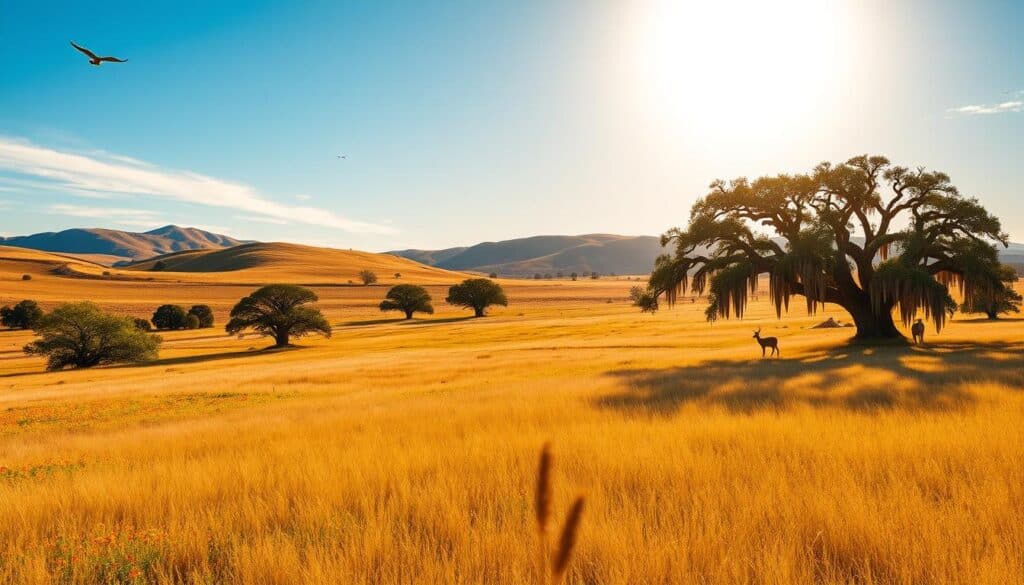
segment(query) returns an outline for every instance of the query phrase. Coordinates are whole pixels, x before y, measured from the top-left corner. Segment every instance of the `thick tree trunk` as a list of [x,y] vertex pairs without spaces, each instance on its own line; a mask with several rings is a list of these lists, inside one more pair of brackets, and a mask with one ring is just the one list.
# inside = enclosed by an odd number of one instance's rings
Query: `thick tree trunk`
[[855,339],[862,340],[895,340],[905,338],[893,322],[891,309],[884,309],[877,312],[867,303],[858,303],[857,305],[847,308],[854,320],[857,330]]
[[477,307],[479,308],[474,308],[475,313],[475,317],[483,317],[485,309],[483,308]]
[[408,320],[413,318],[413,311],[405,311],[405,319],[407,319]]
[[276,348],[277,347],[285,347],[289,345],[290,337],[289,333],[286,331],[280,332],[274,334]]
[[986,313],[989,320],[998,320],[998,315],[997,311],[987,311]]

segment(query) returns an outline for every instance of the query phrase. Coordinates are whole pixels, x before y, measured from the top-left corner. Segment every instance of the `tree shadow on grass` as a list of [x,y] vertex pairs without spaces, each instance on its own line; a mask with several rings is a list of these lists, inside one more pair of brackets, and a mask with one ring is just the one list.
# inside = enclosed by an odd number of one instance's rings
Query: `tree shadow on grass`
[[1024,389],[1024,343],[941,343],[919,347],[902,345],[868,346],[852,344],[819,348],[798,359],[713,360],[686,367],[659,369],[622,369],[607,374],[624,382],[622,391],[596,399],[598,407],[670,417],[688,403],[724,408],[732,412],[747,413],[765,410],[784,410],[801,404],[819,408],[839,408],[853,411],[910,410],[958,410],[974,402],[976,398],[963,387],[967,383],[994,383]]

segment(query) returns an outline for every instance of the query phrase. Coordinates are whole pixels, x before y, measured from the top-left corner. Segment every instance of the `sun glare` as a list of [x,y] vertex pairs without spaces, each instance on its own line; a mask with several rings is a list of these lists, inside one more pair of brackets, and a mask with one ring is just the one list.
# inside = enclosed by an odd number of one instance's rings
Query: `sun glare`
[[807,132],[818,117],[827,114],[835,98],[841,97],[844,66],[848,49],[848,18],[837,2],[809,0],[781,0],[773,3],[754,0],[729,0],[710,2],[651,0],[633,14],[631,66],[636,76],[636,102],[653,117],[652,122],[674,133],[716,142],[775,143],[782,135]]

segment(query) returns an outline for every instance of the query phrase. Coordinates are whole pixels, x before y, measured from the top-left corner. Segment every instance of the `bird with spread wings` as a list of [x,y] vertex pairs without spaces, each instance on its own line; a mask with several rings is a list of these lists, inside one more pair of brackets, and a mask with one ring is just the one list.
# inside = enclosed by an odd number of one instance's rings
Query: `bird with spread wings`
[[71,44],[74,48],[89,58],[89,63],[95,66],[100,66],[102,62],[111,62],[122,63],[127,62],[127,60],[109,56],[100,57],[88,49],[78,45],[72,41]]

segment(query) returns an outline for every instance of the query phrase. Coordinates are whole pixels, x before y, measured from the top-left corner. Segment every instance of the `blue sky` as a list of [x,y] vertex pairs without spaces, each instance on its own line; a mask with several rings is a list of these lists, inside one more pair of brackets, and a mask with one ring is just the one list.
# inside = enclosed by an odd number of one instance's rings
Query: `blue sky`
[[[808,170],[816,163],[864,153],[885,154],[900,164],[945,170],[965,194],[977,196],[1001,219],[1015,241],[1024,240],[1021,188],[1024,183],[1024,2],[779,0],[769,11],[753,0],[712,3],[662,0],[563,2],[108,2],[99,4],[0,1],[0,49],[6,57],[0,76],[0,234],[12,235],[82,226],[142,230],[169,223],[207,227],[243,238],[382,250],[409,247],[443,247],[529,235],[603,232],[652,235],[686,222],[689,207],[713,178]],[[92,67],[68,45],[71,40],[130,62]]]

